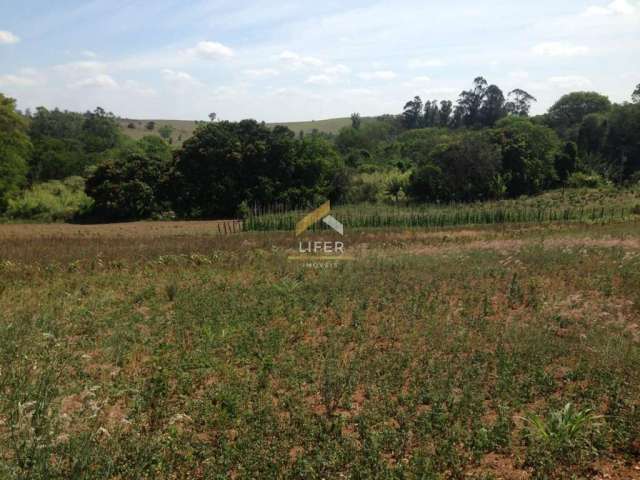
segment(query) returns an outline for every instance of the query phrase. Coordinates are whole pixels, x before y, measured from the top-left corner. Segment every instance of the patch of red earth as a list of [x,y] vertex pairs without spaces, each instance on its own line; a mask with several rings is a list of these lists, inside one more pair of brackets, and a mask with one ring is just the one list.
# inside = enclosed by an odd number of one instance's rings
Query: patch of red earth
[[469,476],[478,477],[490,475],[497,480],[527,480],[531,478],[531,474],[526,470],[518,468],[514,459],[508,456],[501,455],[496,453],[489,453],[482,458],[479,466],[472,469],[467,473]]

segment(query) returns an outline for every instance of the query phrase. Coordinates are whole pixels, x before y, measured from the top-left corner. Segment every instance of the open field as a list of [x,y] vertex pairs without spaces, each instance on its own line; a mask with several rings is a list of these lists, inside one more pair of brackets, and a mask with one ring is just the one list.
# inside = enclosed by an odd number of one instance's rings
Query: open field
[[[159,135],[157,130],[163,126],[167,125],[173,128],[172,138],[173,144],[178,145],[193,135],[193,133],[197,125],[196,121],[180,120],[165,120],[159,119],[155,120],[140,120],[121,118],[118,122],[123,133],[136,140],[141,138],[146,135]],[[306,134],[310,133],[316,130],[323,133],[337,133],[341,128],[351,126],[351,121],[350,117],[343,117],[330,119],[295,122],[269,123],[268,126],[282,125],[288,127],[297,134],[302,131]],[[154,130],[146,130],[145,125],[151,121],[155,123]],[[134,128],[129,128],[129,124],[133,124]],[[366,122],[368,118],[363,118],[362,121]]]
[[[286,259],[297,248],[292,233],[211,234],[213,222],[75,226],[0,225],[0,478],[353,478],[426,479],[640,478],[640,221],[630,220],[605,224],[563,223],[430,229],[349,230],[342,239],[356,260],[328,268],[309,268]],[[333,239],[330,233],[316,233],[311,238]]]

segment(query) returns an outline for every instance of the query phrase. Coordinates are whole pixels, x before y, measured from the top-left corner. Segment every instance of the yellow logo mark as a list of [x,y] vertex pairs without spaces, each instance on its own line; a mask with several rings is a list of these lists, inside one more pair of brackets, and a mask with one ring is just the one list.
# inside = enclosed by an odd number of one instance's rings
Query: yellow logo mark
[[304,232],[312,225],[321,220],[329,214],[330,210],[330,201],[327,201],[315,210],[311,212],[304,217],[296,224],[295,235],[298,236]]

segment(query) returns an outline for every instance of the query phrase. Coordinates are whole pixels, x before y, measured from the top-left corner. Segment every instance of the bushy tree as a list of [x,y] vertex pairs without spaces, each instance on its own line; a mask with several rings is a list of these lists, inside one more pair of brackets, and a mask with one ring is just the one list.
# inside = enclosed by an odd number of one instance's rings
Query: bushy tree
[[82,139],[84,150],[89,155],[102,153],[118,146],[120,142],[120,129],[115,117],[112,113],[106,111],[99,106],[92,112],[86,112],[84,115],[84,121],[82,127]]
[[419,96],[415,96],[413,100],[408,101],[405,105],[403,109],[402,117],[405,128],[410,129],[421,128],[423,121],[423,102]]
[[611,108],[611,103],[607,97],[595,92],[573,92],[562,97],[549,109],[547,118],[550,125],[564,138],[576,141],[579,127],[585,116],[596,113],[607,113]]
[[559,149],[559,140],[555,132],[547,127],[535,124],[525,118],[509,117],[498,122],[495,133],[497,142],[500,146],[502,153],[502,173],[509,196],[518,196],[526,194],[535,194],[552,185],[556,177],[554,165],[556,155]]
[[291,205],[303,205],[316,203],[319,198],[327,198],[331,190],[332,175],[340,165],[339,157],[329,143],[319,135],[310,135],[299,141],[287,127],[275,127],[271,129],[253,120],[244,120],[237,123],[223,121],[200,126],[177,155],[174,170],[175,195],[174,202],[178,212],[187,217],[214,217],[234,215],[240,203],[267,205],[277,203],[287,203]]
[[632,104],[627,104],[621,105],[614,105],[608,117],[608,128],[606,142],[604,149],[604,153],[615,173],[611,178],[619,182],[628,179],[635,173],[640,171],[640,103]]
[[171,165],[166,154],[156,142],[159,142],[168,148],[165,142],[156,137],[146,137],[135,144],[112,151],[107,158],[98,164],[87,180],[85,190],[88,196],[92,198],[94,203],[89,215],[93,219],[105,221],[116,221],[142,219],[147,218],[164,210],[168,205],[167,199],[168,177]]
[[15,100],[0,94],[0,212],[5,210],[9,196],[17,191],[26,182],[27,164],[31,148],[31,143],[27,135],[27,123],[24,118],[17,113],[15,107]]
[[608,116],[598,113],[593,113],[585,116],[582,121],[579,128],[577,145],[580,153],[584,155],[593,154],[601,154],[605,146],[609,129],[608,124]]
[[459,115],[461,116],[461,121],[467,126],[477,126],[481,122],[480,113],[488,84],[485,78],[480,76],[474,79],[473,88],[460,93],[458,100]]
[[577,166],[577,147],[575,143],[570,141],[565,143],[564,146],[560,152],[555,156],[555,169],[561,185],[566,185],[569,178],[576,170]]
[[158,130],[158,132],[161,138],[168,141],[171,137],[174,129],[171,125],[162,125]]
[[483,200],[500,197],[503,191],[502,181],[500,177],[501,159],[500,150],[488,132],[468,132],[439,145],[426,161],[417,167],[410,178],[408,190],[411,196],[417,199],[432,201],[454,201],[467,202]]
[[505,106],[508,113],[516,116],[527,117],[529,114],[532,102],[536,102],[538,100],[523,89],[515,89],[508,93],[508,101]]

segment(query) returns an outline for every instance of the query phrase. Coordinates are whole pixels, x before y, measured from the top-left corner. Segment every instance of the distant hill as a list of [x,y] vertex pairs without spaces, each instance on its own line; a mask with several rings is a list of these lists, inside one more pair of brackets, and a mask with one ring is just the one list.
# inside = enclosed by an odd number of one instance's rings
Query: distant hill
[[[123,118],[119,120],[120,126],[124,133],[134,139],[139,139],[146,135],[159,135],[159,130],[164,126],[169,125],[173,130],[171,137],[173,145],[179,145],[188,138],[192,136],[197,124],[197,121],[179,120],[164,120],[160,119],[150,120],[140,120]],[[268,126],[282,125],[288,127],[297,134],[302,130],[305,134],[310,133],[316,130],[323,133],[337,133],[341,128],[352,125],[350,117],[329,119],[295,122],[269,123]],[[369,118],[363,117],[363,122],[366,122]],[[153,129],[146,128],[151,126],[151,122],[153,125]]]

